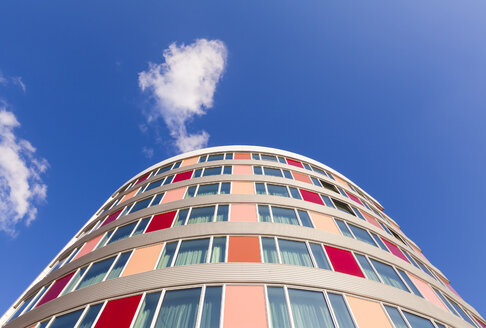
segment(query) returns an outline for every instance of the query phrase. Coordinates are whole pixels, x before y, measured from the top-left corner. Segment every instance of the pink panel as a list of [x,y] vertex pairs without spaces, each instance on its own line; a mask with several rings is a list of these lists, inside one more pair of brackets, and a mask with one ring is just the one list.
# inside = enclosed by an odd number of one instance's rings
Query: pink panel
[[186,187],[181,188],[167,191],[163,199],[162,198],[161,204],[179,200],[183,199],[184,195],[186,191]]
[[69,274],[55,281],[54,283],[44,295],[42,299],[37,303],[36,307],[38,307],[43,304],[48,302],[53,299],[57,297],[68,283],[74,274],[75,273],[74,271]]
[[305,190],[301,189],[299,189],[302,196],[305,201],[307,201],[322,205],[324,205],[324,204],[319,194]]
[[307,175],[293,171],[292,170],[292,174],[295,180],[312,184],[312,182],[308,175]]
[[365,278],[360,268],[351,252],[346,250],[340,249],[325,245],[325,248],[334,269],[334,271],[348,274],[360,277]]
[[385,239],[381,238],[383,242],[384,242],[391,253],[400,258],[408,263],[410,263],[406,257],[398,247],[394,244],[390,242]]
[[252,167],[253,166],[245,165],[234,165],[233,168],[233,174],[238,175],[251,175],[253,174]]
[[147,233],[163,229],[170,228],[171,227],[177,211],[173,211],[171,212],[155,215],[152,219],[146,231],[146,233]]
[[379,223],[374,218],[367,214],[363,211],[360,211],[366,219],[368,222],[381,229],[382,231],[383,229]]
[[129,297],[108,301],[95,326],[95,328],[129,328],[134,315],[136,311],[142,295],[137,295]]
[[291,165],[298,167],[303,168],[303,166],[301,162],[287,158],[286,159],[288,164]]
[[123,208],[117,211],[118,212],[113,213],[107,217],[104,221],[100,226],[98,229],[111,222],[115,220],[119,216],[123,209]]
[[265,295],[264,286],[234,286],[230,285],[226,287],[225,294],[223,322],[223,328],[267,328],[267,318],[265,308]]
[[359,204],[364,206],[362,202],[355,196],[352,194],[345,191],[345,192],[349,197],[351,199]]
[[92,239],[86,243],[83,247],[76,255],[73,259],[72,261],[73,261],[91,252],[95,247],[104,235],[105,234],[102,234]]
[[150,176],[150,172],[145,175],[139,178],[135,184],[136,185],[144,181]]
[[256,205],[252,204],[232,204],[231,206],[231,210],[230,221],[243,221],[256,222],[257,218]]
[[192,176],[193,170],[192,170],[177,174],[174,178],[172,182],[173,183],[190,179]]
[[416,277],[414,275],[408,274],[408,275],[412,281],[426,299],[431,302],[444,309],[447,310],[446,306],[445,306],[433,290],[427,283]]

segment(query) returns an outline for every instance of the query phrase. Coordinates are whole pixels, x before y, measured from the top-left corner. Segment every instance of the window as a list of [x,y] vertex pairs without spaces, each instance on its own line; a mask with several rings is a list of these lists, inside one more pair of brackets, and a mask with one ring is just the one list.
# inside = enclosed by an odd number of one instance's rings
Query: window
[[265,175],[279,177],[283,177],[283,175],[280,169],[277,169],[264,167],[263,170]]
[[224,222],[228,221],[229,206],[227,205],[218,205],[218,208],[216,217],[216,221],[219,222]]
[[205,239],[188,240],[182,241],[178,253],[175,264],[175,266],[205,263],[207,256],[209,244],[209,238],[203,238]]
[[336,208],[329,197],[322,195],[321,196],[322,200],[326,206],[333,208]]
[[334,311],[335,316],[338,323],[340,327],[352,328],[355,327],[354,323],[347,306],[342,295],[330,293],[328,293],[329,300]]
[[427,319],[418,316],[404,311],[405,312],[403,312],[407,320],[412,328],[435,328],[431,321]]
[[293,179],[293,177],[290,171],[286,170],[282,170],[285,177],[285,178],[289,179]]
[[197,192],[197,196],[201,196],[212,195],[218,194],[219,187],[219,183],[216,184],[200,185]]
[[193,208],[189,217],[187,224],[192,224],[208,222],[212,222],[213,220],[215,210],[215,206],[207,206],[209,207],[205,207]]
[[261,239],[264,262],[265,263],[279,263],[276,247],[275,240],[274,238],[264,237],[261,238]]
[[176,242],[172,242],[170,243],[166,243],[165,247],[162,253],[161,257],[157,266],[157,269],[169,267],[171,266],[175,252],[178,243]]
[[260,166],[254,166],[253,169],[255,175],[261,175],[263,174],[262,167]]
[[146,294],[143,302],[139,311],[133,327],[150,327],[154,315],[162,292],[156,292],[154,293]]
[[123,253],[119,256],[109,274],[106,280],[108,280],[119,277],[122,271],[131,255],[131,250],[127,252]]
[[49,326],[52,328],[74,327],[79,319],[84,310],[85,309],[82,309],[75,311],[55,318],[51,325]]
[[197,314],[201,291],[201,288],[195,288],[191,289],[187,289],[167,291],[164,296],[160,311],[154,328],[178,327],[179,328],[191,328],[195,327]]
[[76,290],[92,285],[99,282],[103,281],[103,280],[114,261],[116,257],[111,257],[111,258],[92,264],[82,279],[82,280],[76,288]]
[[398,309],[385,305],[384,307],[388,314],[395,327],[396,328],[408,328],[408,326],[405,322]]
[[399,269],[397,269],[398,273],[408,286],[411,291],[416,295],[420,297],[424,297],[422,295],[405,272]]
[[258,205],[258,218],[259,222],[270,222],[272,221],[271,218],[269,207],[268,205]]
[[350,214],[354,216],[355,214],[352,212],[350,206],[346,204],[337,200],[333,199],[333,201],[337,209],[343,212]]
[[217,154],[215,155],[209,155],[207,159],[208,163],[210,161],[216,161],[223,160],[224,158],[224,154]]
[[272,206],[273,221],[276,223],[282,223],[295,225],[299,225],[299,220],[298,222],[297,216],[294,210],[292,209],[278,207]]
[[271,195],[287,197],[290,197],[289,193],[286,187],[285,186],[277,185],[267,184],[268,194]]
[[285,298],[284,289],[281,287],[267,287],[268,304],[269,312],[269,316],[271,324],[271,327],[280,328],[290,328],[290,320],[286,302]]
[[103,304],[101,303],[94,305],[90,305],[89,308],[78,326],[78,328],[91,328],[91,327],[98,315],[99,311],[100,311]]
[[291,187],[289,187],[289,188],[291,195],[292,198],[301,200],[302,198],[300,194],[299,193],[298,189]]
[[77,271],[76,273],[70,281],[66,288],[62,291],[61,296],[66,294],[72,291],[86,271],[87,267],[88,266],[86,266]]
[[374,240],[378,245],[381,249],[387,252],[389,252],[389,251],[386,247],[383,242],[376,234],[372,233],[371,234]]
[[372,280],[379,282],[381,282],[368,260],[365,256],[357,254],[355,254],[357,260],[361,267],[361,268],[365,274],[366,278]]
[[294,241],[281,239],[278,239],[278,243],[282,262],[282,264],[287,264],[312,267],[312,262],[308,251],[305,243],[303,242]]
[[285,158],[281,157],[278,157],[278,160],[280,163],[287,164]]
[[141,201],[135,203],[129,212],[129,213],[133,213],[142,209],[143,209],[147,208],[152,200],[152,197],[145,199]]
[[135,236],[139,234],[142,234],[147,226],[150,220],[150,218],[145,218],[141,220],[140,220],[134,232],[133,231],[133,236]]
[[323,249],[322,245],[319,244],[309,243],[315,261],[318,268],[329,270],[331,270],[331,268],[328,261]]
[[113,233],[112,238],[108,241],[107,245],[108,245],[115,242],[129,237],[134,229],[137,223],[138,222],[136,222],[120,227],[118,227],[116,231]]
[[352,225],[348,225],[351,230],[356,238],[357,239],[361,241],[365,242],[373,246],[377,247],[377,246],[368,232],[365,230]]
[[343,235],[347,237],[353,238],[353,236],[350,231],[346,223],[343,221],[336,219],[335,220],[335,221],[338,226],[338,227]]
[[214,237],[213,240],[211,254],[211,263],[221,263],[225,262],[226,246],[226,237]]
[[214,286],[210,287],[206,287],[205,292],[202,311],[202,316],[200,326],[200,328],[208,328],[219,327],[220,321],[221,312],[222,292],[222,287],[218,286]]
[[334,185],[322,180],[320,180],[320,182],[324,188],[325,188],[330,191],[337,193],[339,193],[337,189]]
[[277,158],[275,156],[271,155],[269,155],[261,154],[261,160],[263,160],[277,162]]
[[295,328],[307,328],[311,327],[316,328],[321,328],[335,327],[331,318],[330,312],[325,300],[322,292],[318,292],[294,289],[288,289],[290,303],[294,321]]
[[396,287],[408,292],[407,288],[396,272],[393,267],[375,260],[371,259],[371,262],[381,278],[384,283],[391,286]]
[[298,210],[297,211],[299,215],[300,220],[303,226],[313,228],[313,225],[309,215],[306,211]]
[[311,177],[311,179],[314,185],[320,187],[321,187],[321,185],[318,179],[317,179],[313,177]]

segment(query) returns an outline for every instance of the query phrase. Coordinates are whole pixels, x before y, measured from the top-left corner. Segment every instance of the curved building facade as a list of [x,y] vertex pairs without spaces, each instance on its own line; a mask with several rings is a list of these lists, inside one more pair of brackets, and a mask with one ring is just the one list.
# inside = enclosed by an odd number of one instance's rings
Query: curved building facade
[[486,327],[484,319],[454,291],[446,277],[424,257],[419,247],[402,232],[398,224],[384,213],[382,206],[362,189],[338,172],[312,159],[293,153],[270,148],[247,146],[229,146],[204,149],[176,156],[152,166],[128,181],[112,195],[2,317],[0,326],[7,328],[111,327],[256,328],[311,328],[326,327],[355,328],[403,328]]

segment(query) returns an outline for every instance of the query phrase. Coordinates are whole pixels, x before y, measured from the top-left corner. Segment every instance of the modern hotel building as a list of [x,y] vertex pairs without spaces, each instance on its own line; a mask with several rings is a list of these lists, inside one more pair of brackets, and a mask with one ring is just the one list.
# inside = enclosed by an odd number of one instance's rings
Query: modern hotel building
[[0,326],[7,328],[111,327],[122,328],[141,327],[240,328],[317,328],[321,327],[360,328],[405,328],[486,327],[485,319],[455,292],[447,278],[425,258],[419,247],[402,232],[398,224],[384,212],[380,203],[343,175],[321,163],[298,154],[271,148],[247,146],[226,146],[199,150],[179,155],[156,164],[127,181],[111,196],[1,318]]

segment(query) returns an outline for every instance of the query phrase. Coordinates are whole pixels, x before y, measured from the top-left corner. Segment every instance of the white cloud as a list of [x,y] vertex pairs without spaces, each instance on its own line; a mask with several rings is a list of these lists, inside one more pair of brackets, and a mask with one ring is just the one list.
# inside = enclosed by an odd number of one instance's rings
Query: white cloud
[[22,92],[26,92],[26,86],[24,82],[22,81],[22,77],[18,76],[12,77],[4,76],[2,72],[0,70],[0,84],[5,86],[9,84],[10,83],[19,87],[24,91]]
[[177,46],[174,42],[168,49],[164,50],[163,55],[165,62],[160,64],[149,63],[149,70],[139,73],[139,86],[144,91],[148,89],[155,100],[155,106],[149,111],[148,120],[150,122],[162,117],[169,129],[171,135],[175,140],[175,145],[180,152],[184,152],[204,147],[208,144],[209,134],[205,131],[193,134],[189,134],[185,125],[196,116],[204,115],[208,109],[213,106],[213,98],[217,83],[222,76],[226,64],[227,50],[223,42],[219,40],[198,39],[193,44]]
[[30,142],[22,139],[18,140],[14,133],[14,129],[20,126],[20,124],[15,116],[12,112],[6,110],[6,103],[0,103],[0,229],[15,236],[15,225],[24,219],[26,226],[35,219],[37,212],[36,203],[46,200],[47,186],[41,181],[41,175],[48,169],[48,162],[44,159],[35,156],[35,149]]
[[143,147],[142,149],[142,153],[144,154],[147,159],[151,159],[154,155],[154,149],[152,148],[147,147]]

